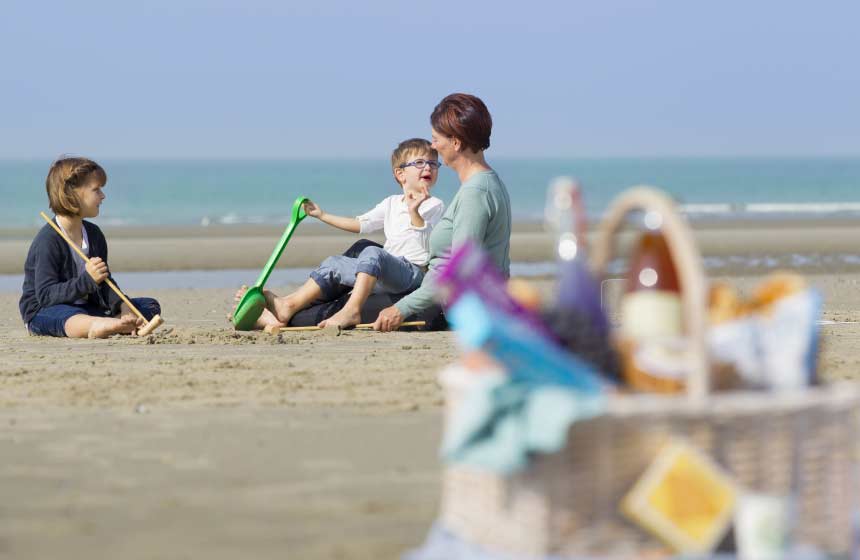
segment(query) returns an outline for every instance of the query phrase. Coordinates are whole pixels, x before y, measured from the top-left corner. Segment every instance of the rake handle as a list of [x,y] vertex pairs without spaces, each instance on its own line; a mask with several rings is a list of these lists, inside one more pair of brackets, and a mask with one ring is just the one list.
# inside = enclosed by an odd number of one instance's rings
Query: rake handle
[[[301,327],[289,327],[271,328],[267,327],[265,331],[274,334],[285,331],[312,331],[321,330],[321,328],[317,326],[303,326]],[[426,326],[426,321],[413,321],[411,322],[405,322],[400,325],[400,327]],[[369,329],[373,327],[373,323],[366,323],[355,325],[355,329]]]
[[[65,232],[54,223],[44,212],[40,212],[41,217],[56,231],[85,262],[89,262],[89,257],[67,236]],[[122,300],[136,315],[146,323],[149,323],[145,317],[118,288],[110,279],[105,278],[104,281]]]

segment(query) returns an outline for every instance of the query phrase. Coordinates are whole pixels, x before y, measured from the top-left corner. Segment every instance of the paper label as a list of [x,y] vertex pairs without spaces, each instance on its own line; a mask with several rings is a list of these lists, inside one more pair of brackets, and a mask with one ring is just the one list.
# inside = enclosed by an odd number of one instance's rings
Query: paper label
[[641,340],[657,337],[676,337],[682,335],[682,307],[680,295],[674,292],[655,290],[644,290],[626,294],[622,299],[621,306],[621,333],[624,337]]

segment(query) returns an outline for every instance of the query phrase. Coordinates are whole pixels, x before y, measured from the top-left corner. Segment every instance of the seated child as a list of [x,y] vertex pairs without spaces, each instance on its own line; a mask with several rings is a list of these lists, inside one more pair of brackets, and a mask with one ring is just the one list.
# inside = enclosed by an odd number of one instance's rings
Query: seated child
[[[440,221],[445,206],[440,199],[430,196],[429,191],[438,178],[439,156],[426,139],[410,139],[400,143],[391,155],[392,173],[404,193],[387,197],[370,211],[355,218],[338,216],[326,213],[316,204],[310,201],[305,204],[307,214],[325,223],[346,231],[364,234],[383,229],[386,239],[383,247],[366,247],[357,257],[335,256],[326,258],[298,290],[288,295],[280,297],[269,291],[263,291],[268,305],[254,327],[286,326],[294,314],[320,299],[327,300],[335,299],[340,295],[342,286],[352,286],[352,292],[344,307],[333,316],[319,323],[320,327],[350,327],[359,323],[361,308],[371,293],[385,293],[398,294],[411,292],[421,285],[429,255],[429,237],[433,227]],[[247,288],[243,287],[235,296],[239,301]]]
[[[85,262],[51,226],[46,223],[34,238],[26,258],[23,292],[19,302],[20,313],[31,334],[75,338],[104,338],[117,333],[132,334],[144,323],[109,287],[103,280],[112,279],[107,264],[107,242],[99,227],[83,219],[97,217],[104,197],[103,188],[107,181],[106,173],[96,162],[83,158],[63,158],[52,164],[47,177],[46,186],[50,207],[56,215],[54,221],[90,258]],[[137,298],[130,300],[148,320],[161,311],[158,302],[150,298]]]

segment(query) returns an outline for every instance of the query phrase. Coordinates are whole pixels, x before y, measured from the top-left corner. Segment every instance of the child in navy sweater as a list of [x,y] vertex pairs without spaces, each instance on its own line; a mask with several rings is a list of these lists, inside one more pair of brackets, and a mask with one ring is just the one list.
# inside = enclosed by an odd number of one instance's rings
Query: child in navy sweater
[[[26,259],[23,293],[18,306],[30,334],[77,338],[104,338],[114,334],[133,334],[144,322],[105,284],[105,279],[113,280],[107,265],[107,244],[100,228],[84,219],[98,216],[100,206],[105,197],[103,189],[108,179],[103,168],[93,161],[83,158],[64,158],[55,162],[49,170],[46,186],[50,207],[56,215],[54,221],[89,258],[85,262],[48,223],[38,232],[31,245]],[[161,311],[158,302],[151,298],[136,298],[131,301],[148,320]]]

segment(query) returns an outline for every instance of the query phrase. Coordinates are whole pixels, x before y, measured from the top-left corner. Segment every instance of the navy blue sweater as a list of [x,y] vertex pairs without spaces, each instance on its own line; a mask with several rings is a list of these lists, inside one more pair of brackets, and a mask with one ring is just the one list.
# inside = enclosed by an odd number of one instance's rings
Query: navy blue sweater
[[[109,287],[105,281],[98,285],[86,271],[77,276],[72,250],[64,239],[52,228],[47,223],[36,235],[26,256],[23,292],[19,304],[19,309],[24,322],[28,324],[40,309],[60,304],[70,304],[79,299],[86,299],[88,304],[97,307],[106,315],[114,315],[119,312],[122,301]],[[100,229],[93,223],[82,221],[89,241],[89,257],[101,257],[106,264],[108,252],[106,240]]]

